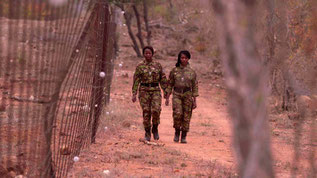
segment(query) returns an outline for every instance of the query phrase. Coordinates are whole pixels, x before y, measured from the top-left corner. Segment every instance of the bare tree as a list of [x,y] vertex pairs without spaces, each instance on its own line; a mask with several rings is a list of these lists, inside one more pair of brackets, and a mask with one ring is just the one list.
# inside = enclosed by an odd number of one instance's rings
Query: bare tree
[[133,4],[132,7],[136,17],[138,32],[136,36],[138,37],[142,50],[144,48],[144,44],[142,34],[141,23],[140,19],[140,15],[137,8],[135,4]]
[[219,40],[222,52],[223,63],[229,100],[229,109],[234,128],[234,147],[239,167],[239,172],[242,177],[274,177],[270,144],[267,107],[267,90],[266,86],[267,80],[267,75],[257,50],[254,32],[255,18],[257,13],[255,0],[229,0],[225,1],[217,0],[213,0],[213,8],[217,16],[219,36]]
[[130,12],[126,11],[125,12],[125,8],[123,3],[117,2],[116,5],[124,12],[123,15],[124,13],[124,18],[126,22],[127,30],[128,28],[128,33],[133,43],[133,48],[136,53],[138,57],[142,57],[139,46],[136,40],[132,30],[131,25],[132,14]]
[[275,32],[274,24],[275,14],[275,2],[274,4],[273,0],[268,0],[268,4],[267,2],[268,8],[268,14],[266,18],[266,26],[267,30],[266,34],[267,46],[267,53],[265,63],[266,65],[270,65],[270,67],[272,70],[270,73],[271,77],[271,81],[270,81],[273,92],[274,91],[276,90],[275,75],[276,75],[275,68],[271,66],[274,60],[276,47]]
[[[141,17],[142,16],[139,12],[137,6],[143,2],[144,9],[143,7],[144,13],[143,15],[144,19],[145,27],[147,34],[147,44],[150,45],[151,37],[151,33],[148,22],[148,4],[147,0],[135,0],[131,2],[129,1],[121,0],[117,0],[119,1],[111,1],[124,12],[124,17],[128,31],[130,37],[133,44],[133,48],[136,53],[138,57],[142,57],[139,46],[143,49],[145,45],[144,40],[142,34],[142,25],[140,16]],[[137,29],[136,37],[135,37],[134,33],[132,29],[132,17],[133,17],[132,13],[134,13],[135,17],[136,17]],[[126,7],[132,8],[132,10],[128,9]],[[138,38],[139,44],[138,43],[136,38],[137,37]]]
[[150,45],[151,45],[151,32],[149,27],[148,18],[148,7],[147,0],[143,0],[144,17],[144,21],[146,29],[147,35],[147,44]]

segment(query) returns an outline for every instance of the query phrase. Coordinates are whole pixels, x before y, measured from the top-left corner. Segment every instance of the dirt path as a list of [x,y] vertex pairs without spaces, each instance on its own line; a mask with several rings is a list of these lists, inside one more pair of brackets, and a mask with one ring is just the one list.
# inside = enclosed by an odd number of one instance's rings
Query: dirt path
[[[227,100],[221,77],[210,73],[211,61],[196,53],[190,61],[193,68],[197,71],[199,80],[199,96],[197,100],[198,108],[194,110],[189,134],[187,138],[188,144],[173,143],[174,130],[172,126],[172,111],[171,106],[166,107],[162,99],[161,123],[159,127],[160,138],[159,142],[165,146],[155,146],[142,143],[138,140],[144,137],[144,131],[142,123],[142,112],[138,102],[132,104],[131,96],[132,77],[135,67],[142,59],[136,58],[127,36],[123,36],[120,53],[115,63],[115,69],[111,92],[111,101],[104,113],[100,125],[96,141],[97,143],[82,151],[79,156],[80,160],[74,163],[73,169],[69,172],[69,177],[171,177],[237,177],[232,149],[232,141],[231,124],[227,110]],[[273,162],[275,171],[277,177],[289,177],[290,173],[293,154],[293,130],[296,121],[290,120],[287,113],[271,113],[269,118],[271,130]],[[305,177],[308,167],[310,148],[306,145],[302,151],[301,165],[296,168],[301,172],[299,177]],[[167,75],[175,63],[175,57],[161,56],[157,60],[161,63]],[[161,38],[153,41],[155,46],[162,45]],[[305,137],[303,141],[308,145],[309,139]]]
[[[227,119],[226,114],[220,112],[216,105],[212,101],[212,97],[210,100],[206,99],[211,97],[205,96],[208,93],[204,90],[197,99],[199,106],[193,113],[191,124],[191,129],[188,136],[188,144],[176,144],[172,141],[174,134],[172,126],[172,110],[170,106],[168,107],[164,106],[163,109],[161,123],[160,128],[161,140],[165,143],[167,147],[178,149],[194,158],[201,159],[208,161],[213,160],[217,160],[226,165],[232,165],[233,159],[231,154],[230,145],[230,126]],[[205,90],[205,87],[200,89]]]
[[[198,107],[193,113],[190,131],[188,135],[188,144],[173,143],[174,130],[172,126],[172,111],[171,106],[165,106],[162,99],[161,123],[159,127],[160,140],[157,142],[165,145],[159,146],[146,145],[138,140],[144,137],[141,110],[139,103],[132,103],[130,100],[131,87],[132,81],[131,77],[134,69],[133,61],[125,61],[123,68],[116,68],[110,106],[106,109],[97,139],[97,144],[91,145],[90,148],[82,152],[80,156],[80,161],[75,163],[72,171],[69,177],[102,177],[107,175],[111,177],[131,177],[145,177],[149,176],[160,177],[199,176],[215,175],[222,176],[235,175],[233,170],[234,162],[231,150],[231,136],[229,122],[226,111],[226,105],[223,101],[223,97],[224,93],[223,89],[208,85],[203,82],[199,85],[200,89],[200,95],[197,99]],[[169,61],[167,63],[163,65],[169,65]]]
[[[116,63],[111,95],[111,103],[105,110],[100,126],[99,132],[96,139],[97,143],[92,145],[80,154],[80,160],[74,163],[74,166],[68,177],[183,177],[237,177],[232,149],[232,142],[231,123],[228,116],[227,107],[227,101],[225,91],[221,87],[221,79],[217,80],[212,80],[203,74],[209,72],[206,70],[199,70],[199,76],[200,80],[199,87],[199,92],[200,96],[197,98],[198,108],[194,110],[187,144],[173,143],[174,130],[172,126],[172,111],[171,106],[162,105],[161,122],[159,127],[160,139],[158,142],[165,146],[158,146],[148,145],[138,141],[144,137],[144,131],[142,123],[142,112],[138,102],[132,104],[131,97],[132,76],[135,66],[141,59],[131,57],[128,53],[121,61],[119,59]],[[295,121],[289,120],[286,113],[282,114],[274,114],[270,116],[270,122],[272,137],[272,152],[274,159],[274,168],[277,177],[289,177],[290,173],[293,154],[293,129]],[[302,178],[308,170],[308,163],[310,150],[308,146],[303,146],[301,161],[298,167]],[[167,59],[160,61],[168,73],[175,61]],[[193,67],[205,66],[202,59],[197,59],[198,66]],[[303,140],[309,146],[309,139],[305,137]],[[120,63],[124,66],[118,67]],[[308,128],[306,132],[310,132]]]

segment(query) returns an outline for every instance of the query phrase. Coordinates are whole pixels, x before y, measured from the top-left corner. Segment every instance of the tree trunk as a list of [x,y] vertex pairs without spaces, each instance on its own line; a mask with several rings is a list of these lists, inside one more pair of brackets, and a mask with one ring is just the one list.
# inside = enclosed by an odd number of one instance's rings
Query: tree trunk
[[273,1],[274,0],[268,0],[268,7],[269,13],[267,17],[267,36],[266,34],[268,49],[268,56],[266,62],[267,63],[269,63],[273,61],[274,60],[276,44],[275,41],[275,34],[274,23],[275,5]]
[[131,18],[132,18],[131,14],[130,14],[127,12],[125,12],[124,15],[124,17],[126,21],[126,27],[127,25],[129,35],[133,43],[133,47],[138,57],[142,57],[142,56],[139,49],[139,45],[138,45],[134,35],[131,28]]
[[169,0],[169,5],[172,10],[173,7],[172,0]]
[[117,3],[116,6],[119,7],[123,12],[124,10],[124,18],[126,22],[127,30],[128,28],[128,33],[133,43],[133,48],[136,53],[138,57],[142,57],[141,53],[140,52],[139,46],[132,31],[131,26],[131,21],[132,15],[128,12],[126,12],[123,4],[121,3]]
[[134,11],[136,17],[138,32],[136,36],[138,37],[142,50],[144,48],[144,44],[142,34],[141,24],[140,20],[140,16],[136,6],[134,5],[132,5],[132,7]]
[[[241,177],[274,177],[271,154],[267,108],[267,91],[266,93],[267,76],[256,48],[255,36],[254,31],[256,12],[256,5],[255,0],[229,0],[225,1],[219,0],[213,0],[213,7],[217,15],[219,38],[222,51],[223,64],[224,68],[227,88],[229,99],[229,110],[233,123],[234,147],[236,156],[238,161],[239,173]],[[243,18],[243,24],[240,23]]]
[[276,42],[275,37],[276,39],[274,19],[275,11],[275,4],[273,0],[268,0],[267,4],[268,6],[268,10],[267,21],[266,19],[267,24],[266,28],[267,28],[266,36],[267,44],[267,48],[265,64],[270,70],[270,77],[271,93],[277,93],[277,89],[275,77],[276,72],[276,68],[277,68],[275,59]]
[[148,19],[148,9],[147,0],[143,0],[143,4],[144,8],[143,7],[144,11],[144,19],[147,35],[147,44],[150,45],[151,45],[151,32],[149,28]]

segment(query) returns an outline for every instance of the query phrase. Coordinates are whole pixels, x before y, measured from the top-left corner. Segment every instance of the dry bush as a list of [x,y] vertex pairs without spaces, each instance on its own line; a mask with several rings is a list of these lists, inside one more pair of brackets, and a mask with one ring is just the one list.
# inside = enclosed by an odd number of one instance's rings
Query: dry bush
[[225,167],[220,163],[216,160],[212,160],[214,161],[207,161],[206,163],[200,164],[199,165],[200,169],[198,169],[195,175],[195,176],[200,177],[205,177],[220,178],[224,177],[233,178],[237,178],[239,177],[234,168],[232,167],[228,167],[230,168]]
[[266,58],[265,61],[271,71],[270,74],[270,84],[272,92],[280,101],[277,106],[283,110],[296,111],[295,103],[297,95],[310,95],[316,92],[316,83],[315,78],[317,66],[316,55],[317,51],[315,42],[311,41],[313,37],[315,19],[313,15],[314,10],[313,1],[308,1],[292,0],[285,2],[274,2],[271,8],[271,12],[267,12],[263,15],[267,17],[266,34],[262,41],[267,41],[264,47],[266,50],[263,56]]
[[111,102],[106,108],[103,112],[102,117],[99,128],[99,132],[104,130],[106,126],[107,128],[113,131],[114,131],[118,129],[134,127],[135,128],[139,128],[143,127],[139,125],[132,119],[131,120],[131,116],[140,116],[140,113],[135,110],[131,110],[127,109],[123,111],[121,109],[122,104],[118,101],[119,102]]

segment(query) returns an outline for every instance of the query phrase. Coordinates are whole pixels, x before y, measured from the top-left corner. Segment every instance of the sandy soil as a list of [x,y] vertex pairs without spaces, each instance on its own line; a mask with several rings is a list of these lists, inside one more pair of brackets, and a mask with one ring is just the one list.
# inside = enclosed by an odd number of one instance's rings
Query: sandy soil
[[[231,124],[228,114],[226,96],[222,79],[218,78],[213,75],[201,75],[208,72],[201,67],[204,70],[197,70],[200,66],[205,66],[209,62],[198,56],[191,61],[193,67],[199,72],[199,92],[200,96],[197,99],[198,107],[193,113],[190,131],[188,135],[188,144],[173,143],[174,130],[172,127],[172,111],[171,106],[162,105],[161,122],[159,127],[160,139],[158,143],[163,144],[158,146],[144,144],[138,140],[144,137],[141,109],[138,103],[131,103],[131,96],[132,77],[135,66],[141,60],[133,57],[126,50],[117,60],[115,69],[113,86],[112,87],[111,103],[105,110],[102,122],[96,144],[92,145],[80,154],[80,160],[74,163],[74,166],[68,177],[184,177],[237,177],[235,161],[233,154]],[[293,129],[297,122],[288,119],[286,113],[282,114],[271,114],[270,123],[272,132],[272,137],[274,162],[274,166],[277,177],[289,177],[293,158]],[[305,177],[308,169],[308,156],[312,147],[309,146],[309,129],[302,133],[304,134],[301,150],[302,155],[297,169],[301,177]],[[167,57],[159,60],[166,69],[167,73],[175,62],[174,58]],[[304,128],[308,128],[308,124],[304,124]],[[123,66],[119,67],[120,62]]]
[[[188,144],[173,143],[174,130],[172,126],[172,107],[162,105],[161,122],[159,127],[160,139],[157,145],[148,145],[138,140],[144,137],[144,132],[142,122],[142,112],[138,102],[132,104],[131,96],[132,77],[135,67],[142,59],[136,58],[133,51],[126,30],[121,35],[120,53],[115,63],[115,68],[111,94],[111,102],[104,110],[95,144],[83,150],[79,156],[79,161],[74,162],[73,168],[69,172],[68,177],[197,177],[238,177],[236,167],[232,143],[232,132],[230,119],[227,109],[227,99],[224,87],[222,76],[216,73],[211,72],[210,68],[212,61],[192,50],[193,57],[190,62],[193,68],[197,71],[199,80],[199,96],[197,100],[198,107],[193,113],[190,131],[187,138]],[[269,121],[271,127],[272,149],[274,160],[274,167],[277,177],[290,177],[294,154],[294,131],[299,128],[299,121],[290,117],[288,113],[277,112],[272,108]],[[308,177],[309,160],[317,160],[316,154],[312,155],[312,150],[316,148],[316,137],[310,135],[311,126],[310,121],[304,121],[302,126],[299,149],[300,156],[295,167],[300,177]],[[175,63],[176,57],[170,57],[168,53],[163,53],[174,46],[165,40],[169,37],[163,33],[154,35],[153,45],[158,51],[154,58],[162,64],[167,75]]]
[[[218,88],[213,85],[207,85],[206,82],[200,82],[200,95],[197,99],[198,107],[193,113],[190,131],[188,135],[188,144],[173,143],[174,130],[172,126],[172,111],[171,106],[162,105],[161,122],[159,128],[160,140],[157,142],[165,145],[160,146],[149,145],[139,142],[139,138],[144,138],[144,133],[142,123],[141,109],[138,103],[132,103],[130,99],[133,69],[135,68],[135,64],[134,60],[140,61],[141,59],[133,59],[124,62],[124,66],[116,69],[112,93],[112,100],[110,105],[106,110],[103,118],[104,120],[97,139],[97,143],[80,155],[80,161],[75,163],[74,169],[70,175],[76,177],[93,177],[107,175],[102,172],[109,169],[109,176],[129,176],[144,177],[152,176],[164,177],[169,176],[176,177],[185,175],[190,176],[225,175],[232,176],[236,175],[233,170],[234,160],[231,150],[231,137],[230,124],[226,111],[224,102],[217,99],[220,96],[224,97],[224,90]],[[174,62],[173,60],[159,60],[164,66]],[[108,117],[115,117],[110,119],[112,121],[107,121]],[[114,119],[122,119],[120,122]],[[121,111],[126,113],[117,113]]]

